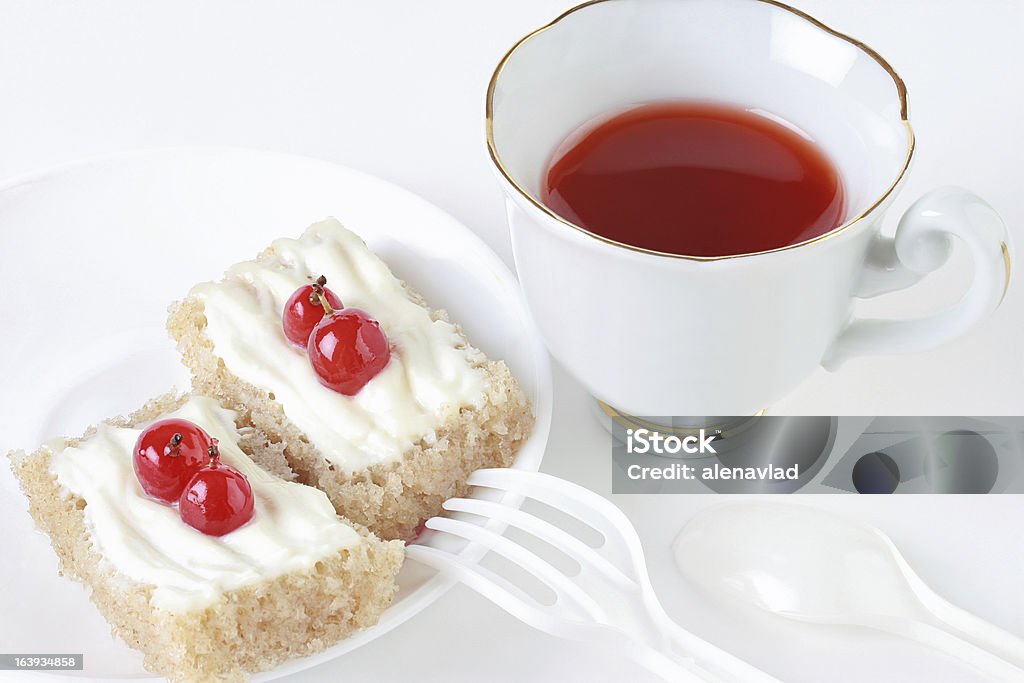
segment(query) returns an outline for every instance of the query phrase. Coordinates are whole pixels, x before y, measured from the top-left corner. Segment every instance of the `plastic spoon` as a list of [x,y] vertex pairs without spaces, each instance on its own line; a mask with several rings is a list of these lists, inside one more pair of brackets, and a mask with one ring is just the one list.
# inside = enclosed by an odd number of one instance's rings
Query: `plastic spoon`
[[875,628],[912,639],[952,655],[997,680],[1024,682],[1024,641],[946,601],[920,579],[887,536],[874,527],[806,506],[772,503],[742,502],[721,504],[701,513],[685,526],[674,543],[675,559],[683,574],[706,590],[739,600],[791,619],[824,624],[847,624]]

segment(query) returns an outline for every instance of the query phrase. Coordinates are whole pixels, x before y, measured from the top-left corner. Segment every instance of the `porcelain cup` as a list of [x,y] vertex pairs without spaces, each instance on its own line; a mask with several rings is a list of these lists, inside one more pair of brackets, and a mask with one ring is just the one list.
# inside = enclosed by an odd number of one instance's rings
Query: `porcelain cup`
[[[822,364],[830,371],[856,355],[923,351],[958,337],[996,309],[1009,284],[1011,248],[1005,225],[989,205],[967,190],[947,187],[930,191],[905,211],[893,235],[881,233],[884,215],[906,179],[915,148],[905,85],[890,65],[871,49],[799,11],[772,0],[596,0],[573,9],[517,42],[497,66],[487,92],[487,143],[506,200],[515,264],[528,305],[552,355],[599,400],[632,415],[751,415],[776,402]],[[542,175],[556,146],[581,125],[643,102],[688,99],[728,103],[779,118],[813,140],[837,164],[850,209],[842,226],[806,242],[758,253],[709,257],[654,252],[607,240],[557,216],[540,202]],[[962,300],[947,310],[904,321],[856,318],[854,301],[909,287],[945,262],[956,242],[973,256],[974,277]]]

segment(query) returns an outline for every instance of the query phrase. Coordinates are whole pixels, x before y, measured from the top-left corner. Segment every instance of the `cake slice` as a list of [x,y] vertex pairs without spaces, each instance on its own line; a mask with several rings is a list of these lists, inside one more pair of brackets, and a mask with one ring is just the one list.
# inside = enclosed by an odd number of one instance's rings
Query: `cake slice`
[[[440,512],[444,499],[465,493],[467,476],[477,468],[508,466],[533,425],[532,411],[522,391],[504,363],[486,358],[441,311],[431,310],[354,234],[332,218],[310,226],[299,239],[279,239],[254,260],[233,265],[221,281],[196,285],[183,301],[171,307],[168,327],[191,371],[195,390],[219,399],[282,446],[284,457],[302,482],[324,490],[339,512],[387,539],[410,539],[421,521]],[[359,308],[378,322],[390,345],[390,362],[354,395],[345,395],[322,384],[304,349],[289,341],[282,328],[282,313],[291,295],[321,276],[346,307]]]
[[[176,681],[236,681],[292,658],[322,650],[358,629],[375,623],[396,592],[395,577],[403,559],[402,543],[380,541],[368,531],[339,517],[323,492],[286,479],[292,476],[279,450],[256,429],[238,426],[238,416],[209,398],[195,395],[183,398],[166,397],[152,402],[127,419],[104,423],[80,439],[55,440],[32,454],[17,452],[9,455],[37,526],[49,535],[63,572],[91,588],[91,599],[125,643],[144,652],[146,668]],[[185,523],[176,506],[147,496],[132,466],[134,445],[143,427],[160,418],[181,418],[198,425],[219,442],[220,461],[243,474],[252,490],[253,514],[246,524],[220,536],[208,535]]]

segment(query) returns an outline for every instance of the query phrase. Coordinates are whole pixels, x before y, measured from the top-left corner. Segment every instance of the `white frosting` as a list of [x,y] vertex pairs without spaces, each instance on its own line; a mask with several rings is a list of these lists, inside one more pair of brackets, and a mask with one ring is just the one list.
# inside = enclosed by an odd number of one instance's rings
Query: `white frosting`
[[[271,245],[275,255],[272,261],[239,263],[229,270],[223,282],[198,284],[191,293],[204,302],[207,325],[205,332],[228,369],[239,378],[273,395],[291,422],[302,431],[330,462],[345,471],[355,471],[400,457],[421,439],[431,444],[446,416],[462,407],[480,405],[486,381],[479,352],[467,346],[452,324],[432,319],[428,311],[410,300],[403,286],[382,261],[355,235],[332,218],[311,226],[300,239],[279,239]],[[345,306],[363,309],[380,323],[393,349],[389,365],[352,398],[322,386],[303,351],[289,342],[282,331],[282,309],[294,291],[321,274],[327,277],[327,286],[339,296]]]
[[179,417],[196,423],[218,440],[222,461],[245,474],[254,492],[254,517],[245,525],[221,537],[208,536],[182,522],[177,508],[152,499],[145,494],[132,468],[132,450],[141,430],[101,425],[95,435],[76,447],[68,447],[54,454],[50,466],[62,487],[86,500],[85,522],[94,550],[117,571],[141,583],[154,586],[150,604],[159,609],[178,613],[202,608],[214,602],[222,592],[306,568],[342,548],[359,545],[361,536],[338,517],[323,491],[286,481],[264,471],[239,449],[234,412],[223,409],[210,398],[195,396],[167,417]]

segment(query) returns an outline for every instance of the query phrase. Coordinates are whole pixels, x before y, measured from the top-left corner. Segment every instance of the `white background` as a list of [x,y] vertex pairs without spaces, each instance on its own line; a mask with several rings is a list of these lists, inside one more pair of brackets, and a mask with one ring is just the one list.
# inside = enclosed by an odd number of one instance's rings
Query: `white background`
[[[0,179],[74,159],[140,148],[204,145],[255,147],[309,155],[359,168],[405,186],[445,209],[474,229],[511,265],[500,192],[491,174],[483,142],[483,93],[492,68],[511,43],[571,5],[549,0],[405,2],[0,2]],[[918,143],[916,165],[893,214],[936,184],[962,184],[980,193],[1004,216],[1019,245],[1024,242],[1021,30],[1024,26],[1024,2],[988,0],[970,2],[804,0],[799,7],[879,50],[907,80]],[[789,681],[969,681],[978,679],[949,660],[891,638],[841,630],[819,632],[713,602],[686,585],[672,566],[667,545],[692,512],[720,499],[710,496],[619,496],[614,500],[634,519],[648,551],[653,580],[671,614],[687,627]],[[412,621],[353,654],[293,678],[297,681],[648,680],[646,673],[583,645],[561,642],[532,631],[460,587]],[[838,374],[818,373],[772,412],[895,414],[1022,414],[1024,406],[1024,278],[1017,277],[1002,310],[962,341],[934,353],[854,362]],[[873,521],[891,534],[928,582],[949,598],[1008,629],[1024,634],[1024,603],[1019,578],[1024,561],[1024,505],[1018,497],[868,499],[834,496],[800,499]],[[590,415],[588,399],[579,386],[556,367],[554,428],[544,469],[606,492],[610,484],[607,438]],[[959,258],[916,290],[872,309],[909,315],[953,299],[968,278],[969,267]]]

